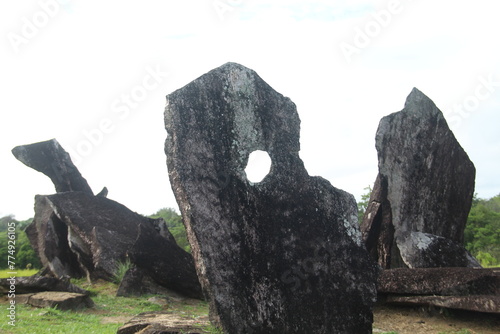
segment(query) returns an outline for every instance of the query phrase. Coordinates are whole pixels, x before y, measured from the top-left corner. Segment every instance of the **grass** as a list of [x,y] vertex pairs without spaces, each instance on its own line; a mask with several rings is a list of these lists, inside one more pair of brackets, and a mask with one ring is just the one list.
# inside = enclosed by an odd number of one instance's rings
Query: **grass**
[[[16,277],[20,277],[31,276],[35,274],[40,270],[37,269],[32,269],[28,270],[16,270]],[[10,271],[6,270],[0,270],[0,278],[9,278],[13,275],[9,274]]]
[[[43,334],[48,333],[101,334],[116,333],[119,327],[139,313],[157,311],[167,311],[191,318],[195,318],[208,315],[208,304],[202,301],[171,299],[168,305],[162,306],[147,301],[150,296],[144,296],[140,298],[124,297],[115,297],[118,285],[110,282],[100,281],[90,284],[82,280],[72,280],[73,283],[91,292],[91,297],[95,304],[95,308],[78,311],[63,311],[52,308],[36,308],[25,305],[16,305],[16,326],[14,327],[8,324],[7,311],[8,299],[0,300],[0,333],[11,334]],[[219,333],[213,328],[204,328],[207,333]]]
[[116,265],[116,270],[113,276],[113,282],[117,284],[120,284],[123,279],[123,278],[126,273],[132,266],[131,260],[127,258],[124,262],[118,262],[117,267]]

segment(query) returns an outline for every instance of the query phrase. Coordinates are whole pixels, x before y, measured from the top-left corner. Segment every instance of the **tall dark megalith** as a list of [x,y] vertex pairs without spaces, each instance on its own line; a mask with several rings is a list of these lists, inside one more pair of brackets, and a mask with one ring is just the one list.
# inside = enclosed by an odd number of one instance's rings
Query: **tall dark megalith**
[[430,99],[414,87],[406,101],[404,109],[381,119],[376,135],[376,147],[378,154],[379,173],[361,226],[364,240],[369,251],[383,268],[408,267],[412,268],[449,267],[472,267],[480,265],[463,247],[464,231],[474,192],[475,167],[449,128],[442,113]]
[[[274,90],[253,71],[236,63],[228,63],[213,70],[167,96],[165,123],[168,134],[165,147],[170,180],[186,226],[199,277],[210,304],[211,319],[227,333],[371,333],[372,319],[372,305],[376,296],[376,268],[365,250],[357,224],[357,209],[353,195],[335,188],[324,178],[309,176],[299,156],[299,135],[300,121],[294,103]],[[258,184],[248,181],[244,170],[250,153],[256,150],[266,151],[273,161],[268,175]]]

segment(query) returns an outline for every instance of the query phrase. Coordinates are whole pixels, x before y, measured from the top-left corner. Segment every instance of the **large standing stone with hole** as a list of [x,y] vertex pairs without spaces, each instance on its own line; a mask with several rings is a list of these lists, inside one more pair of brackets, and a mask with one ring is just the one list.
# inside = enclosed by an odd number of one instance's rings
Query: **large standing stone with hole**
[[[166,142],[167,162],[171,184],[182,213],[200,279],[210,303],[211,320],[221,326],[226,333],[371,333],[372,305],[376,296],[376,270],[363,245],[358,227],[356,202],[351,194],[335,188],[326,179],[309,176],[299,156],[300,121],[294,103],[274,90],[253,71],[237,64],[229,63],[206,74],[167,96],[165,122],[168,135]],[[273,161],[270,173],[259,183],[249,183],[244,172],[249,154],[255,150],[267,151]]]
[[383,268],[408,267],[470,267],[479,266],[478,262],[463,248],[464,231],[474,192],[475,167],[450,130],[441,112],[431,100],[415,88],[408,97],[404,109],[381,119],[376,136],[376,145],[379,163],[379,172],[362,225],[363,236],[369,251]]

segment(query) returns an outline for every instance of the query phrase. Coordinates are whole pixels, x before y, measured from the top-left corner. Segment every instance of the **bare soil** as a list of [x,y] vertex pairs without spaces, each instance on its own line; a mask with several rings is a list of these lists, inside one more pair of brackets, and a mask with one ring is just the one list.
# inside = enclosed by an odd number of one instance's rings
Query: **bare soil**
[[423,334],[450,334],[454,333],[459,334],[500,334],[500,316],[491,314],[453,310],[421,308],[411,307],[379,305],[374,309],[374,318],[373,333]]

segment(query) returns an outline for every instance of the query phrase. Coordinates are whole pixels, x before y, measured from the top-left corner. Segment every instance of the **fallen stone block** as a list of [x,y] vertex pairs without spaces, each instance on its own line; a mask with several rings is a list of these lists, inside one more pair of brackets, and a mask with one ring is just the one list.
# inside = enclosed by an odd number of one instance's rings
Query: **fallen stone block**
[[40,258],[42,264],[55,277],[86,277],[90,280],[104,279],[112,281],[119,264],[125,262],[128,257],[133,264],[146,272],[160,285],[191,297],[202,298],[202,291],[196,272],[192,256],[177,245],[173,237],[165,226],[165,222],[145,217],[133,212],[119,203],[101,196],[95,196],[80,192],[67,192],[44,196],[36,196],[35,206],[36,210],[34,220],[26,229],[27,236]]
[[14,281],[15,287],[16,294],[24,294],[48,291],[52,291],[69,292],[89,295],[90,292],[70,283],[69,280],[65,280],[54,277],[50,277],[35,275],[28,277],[16,277],[13,281],[10,279],[0,279],[0,293],[6,294],[10,290],[10,286]]
[[408,305],[418,305],[433,306],[454,309],[458,309],[470,311],[500,314],[500,296],[484,295],[473,295],[471,296],[388,296],[386,302],[391,304]]
[[500,296],[500,269],[464,268],[417,268],[413,269],[405,268],[398,268],[396,269],[384,270],[380,273],[378,281],[378,290],[379,294],[403,295],[432,295],[455,296],[484,295],[493,295]]
[[140,314],[132,319],[124,325],[118,329],[117,334],[133,334],[137,333],[146,334],[156,334],[160,333],[171,334],[204,334],[209,332],[201,329],[209,325],[208,317],[188,318],[177,315],[177,314],[161,312],[149,312]]
[[56,308],[62,310],[76,310],[94,307],[94,303],[90,297],[83,294],[64,292],[49,291],[47,292],[41,292],[32,294],[20,295],[16,295],[16,302],[42,308],[48,307],[51,308]]

